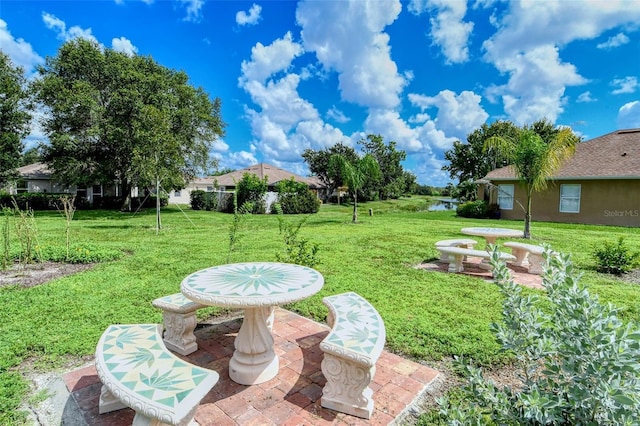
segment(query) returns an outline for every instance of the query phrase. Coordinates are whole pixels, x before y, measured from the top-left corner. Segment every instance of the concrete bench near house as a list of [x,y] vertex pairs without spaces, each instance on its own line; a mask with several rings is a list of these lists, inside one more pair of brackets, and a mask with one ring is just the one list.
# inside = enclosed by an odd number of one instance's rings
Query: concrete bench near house
[[512,253],[517,259],[512,264],[519,266],[524,266],[525,261],[528,261],[528,273],[539,275],[543,273],[543,269],[542,265],[544,248],[542,246],[512,241],[503,243],[503,246],[511,249]]
[[164,332],[163,336],[165,345],[171,350],[185,356],[195,352],[198,348],[194,331],[197,324],[196,310],[205,306],[186,298],[181,292],[170,295],[155,299],[152,303],[154,307],[161,309],[163,312],[163,318]]
[[[461,239],[454,239],[442,240],[435,243],[436,248],[443,247],[460,247],[464,248],[473,249],[477,241],[472,239],[463,238]],[[449,256],[441,252],[440,261],[444,263],[449,263]]]
[[108,327],[102,335],[96,347],[95,362],[97,373],[103,384],[99,404],[99,413],[101,414],[128,407],[132,408],[136,413],[132,425],[187,425],[192,421],[197,407],[200,402],[217,382],[220,376],[214,371],[199,367],[182,360],[168,350],[162,341],[160,324],[116,324]]
[[[458,247],[439,247],[438,250],[444,255],[449,256],[449,265],[448,272],[464,272],[463,262],[464,256],[477,257],[487,260],[491,259],[491,253],[485,250],[477,250]],[[508,253],[500,252],[500,259],[506,261],[515,261],[516,257]]]
[[350,292],[323,298],[323,302],[329,309],[327,321],[332,330],[320,344],[324,354],[321,369],[327,381],[323,389],[321,403],[323,407],[366,419],[371,417],[374,405],[370,384],[375,374],[375,365],[384,347],[386,339],[385,327],[382,319],[374,307],[357,293]]

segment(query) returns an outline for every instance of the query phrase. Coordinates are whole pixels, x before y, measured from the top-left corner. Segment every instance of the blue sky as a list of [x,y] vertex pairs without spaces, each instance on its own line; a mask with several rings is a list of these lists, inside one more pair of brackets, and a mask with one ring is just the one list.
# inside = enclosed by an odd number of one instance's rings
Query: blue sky
[[[366,0],[261,1],[149,0],[55,1],[3,0],[0,4],[0,49],[33,78],[33,68],[55,54],[62,43],[77,36],[93,39],[105,47],[133,54],[149,55],[166,67],[186,71],[194,86],[201,86],[212,96],[221,98],[227,135],[216,143],[212,155],[220,159],[220,167],[240,168],[263,161],[306,176],[309,172],[300,155],[307,148],[319,150],[340,142],[357,147],[358,140],[373,132],[408,152],[404,167],[417,175],[419,183],[442,186],[451,180],[442,170],[444,152],[479,126],[504,118],[521,125],[545,117],[559,125],[568,125],[587,140],[621,128],[640,127],[640,0],[538,0],[526,1]],[[29,143],[44,138],[35,124]]]

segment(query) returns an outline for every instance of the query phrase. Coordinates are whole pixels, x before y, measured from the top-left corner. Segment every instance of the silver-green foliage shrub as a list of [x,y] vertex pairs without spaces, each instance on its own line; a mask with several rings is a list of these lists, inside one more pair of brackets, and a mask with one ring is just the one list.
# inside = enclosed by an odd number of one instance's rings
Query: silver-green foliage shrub
[[513,282],[505,265],[498,260],[496,249],[493,254],[494,280],[500,287],[505,297],[503,305],[503,323],[491,325],[503,349],[512,353],[518,374],[519,386],[501,388],[483,377],[481,370],[462,364],[469,381],[455,401],[444,398],[438,401],[441,407],[440,415],[451,425],[640,425],[640,331],[635,323],[625,324],[617,317],[618,309],[601,303],[579,283],[579,276],[568,256],[551,252],[548,248],[545,253],[546,265],[542,280],[546,290],[546,301],[538,295],[523,295],[522,288]]

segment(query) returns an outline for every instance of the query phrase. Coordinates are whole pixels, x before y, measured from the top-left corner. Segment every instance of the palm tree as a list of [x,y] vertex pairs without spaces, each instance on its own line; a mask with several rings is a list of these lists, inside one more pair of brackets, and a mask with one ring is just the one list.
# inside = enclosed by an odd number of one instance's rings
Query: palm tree
[[335,168],[341,171],[343,181],[353,195],[354,201],[352,222],[357,223],[357,193],[364,185],[368,179],[374,179],[378,177],[380,173],[379,165],[373,156],[369,154],[359,158],[353,163],[347,161],[345,157],[335,154],[330,157],[329,168]]
[[524,184],[526,192],[526,200],[524,230],[524,238],[530,239],[531,205],[532,193],[546,189],[549,181],[565,160],[573,155],[580,138],[568,127],[558,129],[554,132],[543,135],[536,133],[536,124],[530,128],[526,126],[520,129],[515,138],[505,138],[496,135],[486,140],[484,150],[494,149],[502,154],[513,168],[518,179]]

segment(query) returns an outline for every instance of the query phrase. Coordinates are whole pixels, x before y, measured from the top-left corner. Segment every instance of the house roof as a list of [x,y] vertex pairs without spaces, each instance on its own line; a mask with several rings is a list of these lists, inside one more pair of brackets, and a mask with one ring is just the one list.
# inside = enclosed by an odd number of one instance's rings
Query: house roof
[[35,163],[27,165],[17,168],[18,172],[22,178],[31,179],[51,179],[51,172],[45,164],[41,163]]
[[[640,179],[640,128],[615,131],[579,144],[577,145],[575,154],[563,164],[553,178],[557,180],[578,179]],[[515,170],[511,165],[490,171],[482,180],[516,180]]]
[[217,181],[218,186],[235,187],[236,183],[240,181],[245,173],[253,174],[262,179],[266,177],[268,186],[273,186],[283,180],[287,180],[292,178],[297,181],[307,184],[312,188],[317,188],[324,186],[316,179],[303,177],[277,167],[264,163],[260,163],[219,176],[204,178],[212,182]]

